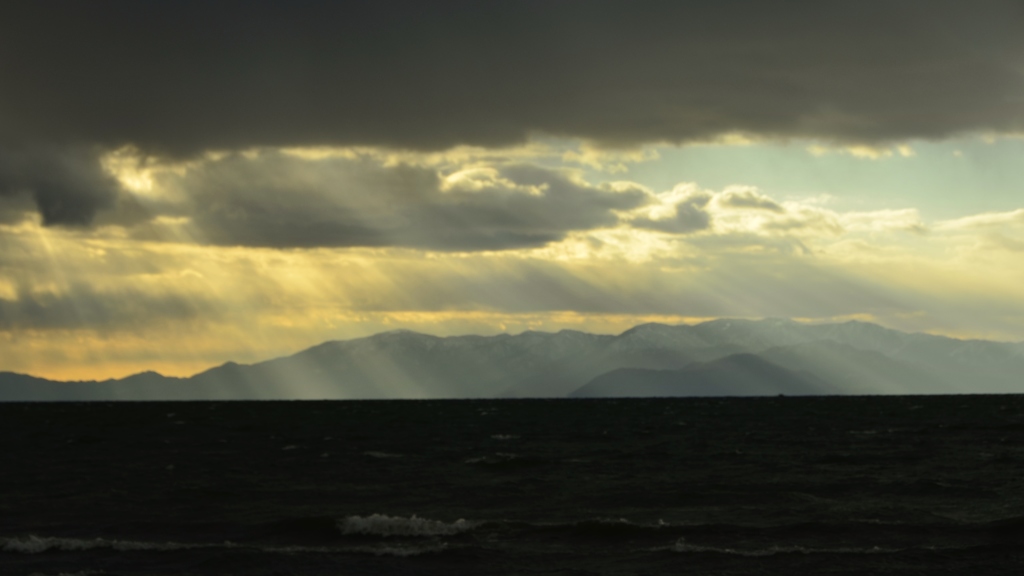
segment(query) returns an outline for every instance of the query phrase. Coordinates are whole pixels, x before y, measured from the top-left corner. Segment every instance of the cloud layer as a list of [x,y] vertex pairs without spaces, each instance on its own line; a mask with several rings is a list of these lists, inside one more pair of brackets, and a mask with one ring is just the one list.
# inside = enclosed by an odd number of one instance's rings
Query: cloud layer
[[372,146],[396,149],[441,150],[460,145],[496,146],[522,143],[537,135],[579,138],[603,146],[714,140],[730,134],[775,139],[805,138],[872,151],[871,145],[914,138],[939,138],[967,132],[1018,132],[1024,130],[1024,7],[1011,0],[984,0],[970,4],[930,0],[841,3],[541,1],[429,3],[387,0],[371,3],[239,1],[144,2],[109,0],[99,4],[59,0],[3,3],[0,18],[0,195],[31,194],[45,224],[83,225],[119,195],[96,166],[97,147],[110,151],[130,144],[149,154],[191,159],[206,151],[289,146]]
[[[808,171],[828,169],[831,152],[933,168],[908,140],[1024,133],[1024,4],[1011,0],[867,0],[848,3],[735,1],[664,2],[587,0],[306,2],[181,0],[177,2],[28,0],[0,3],[0,334],[7,368],[94,366],[96,373],[153,367],[151,359],[165,357],[170,368],[268,357],[331,338],[402,326],[470,331],[565,327],[628,326],[630,319],[724,316],[858,317],[900,327],[1019,339],[1024,332],[1019,259],[1024,247],[1024,216],[1018,206],[980,204],[937,221],[927,205],[827,199],[835,190],[731,180],[700,188],[692,164],[667,162],[643,177],[625,165],[658,158],[660,143],[781,144],[797,140]],[[984,195],[984,185],[966,182],[964,195]]]
[[[264,169],[280,162],[306,175],[310,186],[293,195],[254,194],[272,206],[287,205],[305,218],[334,218],[336,204],[358,207],[361,220],[384,228],[369,216],[378,197],[350,197],[323,183],[342,183],[357,175],[386,181],[413,168],[409,163],[387,167],[369,158],[314,163],[275,154],[225,157],[188,170],[155,175],[155,200],[138,199],[143,211],[157,209],[153,218],[126,224],[105,224],[93,230],[44,228],[31,219],[0,225],[0,342],[8,353],[0,367],[62,377],[108,377],[153,368],[184,375],[227,360],[254,361],[287,353],[324,341],[406,326],[437,333],[493,333],[505,330],[577,328],[613,332],[650,319],[671,322],[721,316],[831,318],[859,318],[905,329],[1020,340],[1024,332],[1024,309],[1019,296],[1024,277],[1018,264],[1024,240],[1024,220],[1018,210],[927,222],[913,209],[844,213],[814,202],[775,199],[750,186],[715,191],[684,183],[657,195],[621,181],[613,191],[575,180],[565,193],[645,200],[634,208],[601,212],[576,229],[561,221],[556,242],[490,252],[394,246],[284,250],[299,232],[281,228],[260,239],[268,247],[210,245],[191,221],[194,202],[216,192],[221,202],[242,202],[248,183],[263,181]],[[552,201],[531,190],[558,185],[565,172],[512,164],[486,164],[433,174],[429,188],[397,188],[403,195],[381,197],[380,202],[404,198],[428,213],[447,194],[476,194],[500,181],[502,189],[542,208]],[[680,205],[700,215],[701,227],[655,229],[649,222],[677,221]],[[173,226],[193,229],[197,236],[168,234]],[[529,230],[538,228],[528,217],[517,219]],[[186,190],[205,190],[196,196],[174,196]],[[480,241],[469,233],[462,239],[476,247]],[[160,188],[188,183],[176,192]],[[615,224],[589,227],[607,218]],[[417,238],[435,232],[420,227]],[[544,214],[542,209],[510,214]]]
[[188,219],[185,231],[192,240],[205,244],[284,248],[341,247],[395,247],[442,251],[504,250],[540,246],[563,239],[570,232],[617,225],[617,212],[632,209],[648,201],[650,196],[639,186],[594,186],[566,171],[519,163],[503,164],[472,163],[442,172],[435,168],[406,164],[386,165],[374,157],[340,157],[312,160],[272,151],[201,161],[185,171],[167,171],[157,178],[158,188],[172,200],[150,204],[151,216],[158,217],[163,212]]
[[94,147],[73,146],[61,147],[48,145],[44,146],[0,147],[0,222],[19,219],[25,208],[24,198],[31,198],[45,225],[62,225],[81,226],[90,224],[99,210],[113,207],[120,193],[120,186],[117,180],[103,169],[100,161],[101,151]]
[[966,131],[1010,131],[1024,129],[1022,62],[1024,35],[1021,4],[1010,0],[984,0],[970,4],[935,0],[867,1],[853,3],[789,2],[448,2],[386,1],[368,3],[237,1],[156,3],[113,0],[100,4],[47,0],[5,4],[0,13],[0,128],[8,138],[139,146],[149,151],[188,154],[211,149],[324,144],[441,149],[460,144],[491,145],[520,142],[535,132],[589,139],[609,144],[710,139],[725,133],[862,142],[941,137]]

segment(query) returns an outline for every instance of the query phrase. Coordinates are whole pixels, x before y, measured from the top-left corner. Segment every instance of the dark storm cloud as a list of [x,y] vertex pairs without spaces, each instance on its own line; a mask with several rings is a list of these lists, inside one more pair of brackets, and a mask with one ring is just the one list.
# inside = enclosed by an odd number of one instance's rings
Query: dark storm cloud
[[696,1],[690,2],[521,1],[455,2],[298,2],[181,0],[175,2],[26,0],[3,2],[0,13],[0,132],[18,141],[89,142],[112,146],[133,143],[148,151],[188,154],[201,150],[304,144],[359,144],[435,150],[457,144],[495,145],[523,141],[532,131],[585,138],[608,144],[704,139],[733,130],[773,137],[811,137],[851,142],[940,137],[973,130],[1011,131],[1024,129],[1022,4],[1011,0],[964,2],[933,0],[833,2]]
[[45,225],[63,225],[80,226],[89,224],[100,209],[112,207],[118,197],[119,183],[103,170],[99,160],[100,151],[93,146],[75,146],[57,147],[50,145],[7,147],[0,145],[0,222],[19,220],[25,205],[23,197],[31,197]]
[[374,159],[333,159],[310,161],[270,151],[255,156],[235,155],[204,163],[182,175],[167,174],[162,184],[188,198],[190,204],[181,210],[190,216],[198,241],[214,244],[271,247],[406,247],[447,251],[500,250],[539,246],[564,238],[567,232],[614,225],[619,221],[613,210],[628,210],[649,201],[650,195],[638,188],[615,191],[575,181],[560,171],[529,165],[472,168],[442,177],[435,169],[406,165],[386,166]]
[[28,194],[7,193],[9,194],[0,193],[0,225],[9,224],[15,224],[25,220],[37,212],[37,207]]

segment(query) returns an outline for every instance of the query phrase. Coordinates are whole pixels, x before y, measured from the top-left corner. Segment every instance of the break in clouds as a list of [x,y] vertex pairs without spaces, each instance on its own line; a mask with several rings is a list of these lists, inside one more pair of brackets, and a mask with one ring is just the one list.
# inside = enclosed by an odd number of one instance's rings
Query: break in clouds
[[[702,141],[736,133],[763,139],[810,139],[843,144],[875,144],[915,138],[934,139],[972,132],[1007,133],[1024,128],[1023,7],[1010,0],[965,3],[930,0],[849,2],[611,2],[597,1],[294,3],[260,1],[102,2],[42,1],[4,3],[0,11],[0,192],[8,205],[31,199],[46,225],[86,225],[114,203],[120,189],[98,169],[98,151],[133,145],[147,154],[182,160],[210,151],[289,146],[371,146],[397,149],[438,150],[460,145],[494,146],[521,143],[536,135],[579,138],[607,147]],[[559,233],[492,222],[483,206],[478,231],[435,241],[442,248],[459,245],[531,245]],[[344,237],[311,226],[306,238],[297,238],[287,221],[260,238],[241,238],[254,244],[374,244],[376,231],[352,225]],[[203,216],[227,226],[210,237],[220,243],[247,235],[207,207]],[[455,222],[461,215],[438,210],[426,215],[428,227]],[[701,225],[698,217],[653,226],[680,231]],[[265,191],[254,190],[254,206],[262,205]]]

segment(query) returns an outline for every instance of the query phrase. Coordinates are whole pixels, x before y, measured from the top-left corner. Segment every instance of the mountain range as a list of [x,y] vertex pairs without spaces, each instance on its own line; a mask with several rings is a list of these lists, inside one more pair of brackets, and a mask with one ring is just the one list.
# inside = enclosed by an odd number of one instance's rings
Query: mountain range
[[248,365],[230,362],[187,378],[167,377],[151,371],[105,381],[58,382],[10,372],[0,372],[0,401],[96,400],[322,399],[582,397],[878,394],[1011,393],[1024,391],[1024,343],[966,340],[894,330],[859,321],[828,324],[810,324],[781,319],[750,320],[722,319],[691,325],[642,324],[615,336],[566,330],[554,333],[529,331],[516,335],[438,337],[409,331],[391,331],[359,339],[326,342],[293,355]]

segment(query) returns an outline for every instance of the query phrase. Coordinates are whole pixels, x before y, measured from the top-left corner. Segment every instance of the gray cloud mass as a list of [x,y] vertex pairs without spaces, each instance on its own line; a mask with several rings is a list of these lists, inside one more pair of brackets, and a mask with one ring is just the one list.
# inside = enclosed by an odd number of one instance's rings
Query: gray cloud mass
[[722,194],[719,200],[719,203],[728,207],[756,209],[779,213],[784,212],[784,208],[773,200],[749,190],[740,190],[736,191],[730,190]]
[[187,196],[191,205],[182,210],[190,215],[201,243],[271,247],[367,247],[392,246],[449,251],[496,250],[540,246],[563,238],[569,232],[614,225],[619,221],[613,210],[628,210],[648,201],[650,196],[638,188],[616,191],[575,181],[559,171],[531,165],[514,165],[485,169],[448,186],[434,169],[403,165],[389,167],[368,159],[335,159],[309,161],[266,150],[256,158],[234,155],[203,165],[181,176],[169,175],[165,184]]
[[[876,143],[912,138],[939,138],[972,131],[1009,132],[1024,130],[1024,5],[1017,1],[867,0],[856,2],[764,1],[618,2],[592,0],[301,2],[180,0],[175,2],[18,0],[0,6],[0,196],[31,194],[45,224],[84,225],[115,202],[120,191],[98,167],[97,152],[132,144],[147,154],[183,158],[209,150],[235,150],[281,146],[358,145],[434,151],[460,144],[491,146],[519,143],[536,134],[581,138],[607,146],[703,140],[734,132],[769,138],[814,138],[831,142]],[[437,240],[438,245],[532,245],[552,234],[511,224],[485,241],[478,231]],[[312,221],[300,244],[375,244],[377,230],[352,221],[344,227],[351,240]],[[205,216],[230,228],[211,234],[215,241],[235,242],[243,232],[210,206]],[[457,213],[436,209],[425,227],[462,223]],[[271,223],[269,212],[264,220],[274,236],[274,226],[294,231],[296,222]],[[504,217],[477,206],[482,221]],[[257,198],[243,212],[270,207]],[[281,218],[298,217],[285,209]]]
[[917,137],[932,138],[970,130],[1020,130],[1024,125],[1022,62],[1024,43],[1024,7],[1017,1],[871,0],[844,3],[733,1],[654,2],[564,1],[329,2],[205,1],[152,2],[31,0],[5,3],[0,10],[0,130],[14,138],[138,145],[147,150],[184,154],[212,148],[320,144],[355,144],[437,149],[459,144],[494,145],[521,141],[533,131],[586,138],[610,144],[701,139],[732,131],[784,137],[808,137],[866,142]]
[[681,199],[675,206],[675,214],[671,217],[657,220],[646,217],[637,218],[631,221],[631,225],[638,228],[649,229],[667,233],[684,234],[701,231],[707,229],[711,226],[712,219],[707,207],[712,197],[709,193],[696,193]]
[[57,147],[51,145],[10,148],[0,147],[0,222],[16,220],[25,207],[19,196],[31,197],[45,225],[88,225],[100,209],[113,207],[121,190],[117,180],[103,170],[99,161],[100,151],[94,147],[73,146]]

